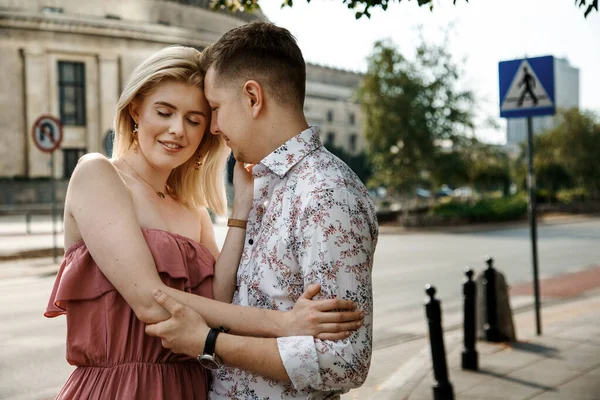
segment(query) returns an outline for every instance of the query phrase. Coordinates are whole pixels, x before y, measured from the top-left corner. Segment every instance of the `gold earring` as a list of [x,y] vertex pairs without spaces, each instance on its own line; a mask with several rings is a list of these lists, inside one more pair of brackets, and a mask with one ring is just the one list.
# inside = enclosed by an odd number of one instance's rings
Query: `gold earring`
[[132,143],[133,147],[134,145],[134,150],[136,150],[138,146],[138,127],[137,123],[134,123],[134,127],[132,133],[133,138]]
[[198,151],[197,156],[196,165],[195,170],[197,171],[199,170],[201,165],[202,165],[202,158],[200,153]]

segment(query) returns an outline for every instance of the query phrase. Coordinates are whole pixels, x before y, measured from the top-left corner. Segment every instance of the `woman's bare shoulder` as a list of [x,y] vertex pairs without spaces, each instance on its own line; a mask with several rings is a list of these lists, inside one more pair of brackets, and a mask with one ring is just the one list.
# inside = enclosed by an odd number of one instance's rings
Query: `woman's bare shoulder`
[[107,157],[100,153],[89,153],[82,156],[78,161],[73,174],[81,173],[85,173],[94,174],[94,173],[101,174],[116,170],[112,160],[108,159]]
[[81,239],[79,223],[88,219],[92,215],[89,213],[97,214],[102,213],[104,208],[119,209],[131,202],[128,188],[119,173],[112,160],[99,153],[89,153],[80,158],[69,181],[65,203],[65,246]]
[[80,158],[73,172],[70,184],[87,184],[92,180],[95,185],[103,185],[107,184],[111,185],[116,184],[125,184],[116,166],[114,161],[99,153],[88,153]]
[[104,199],[108,202],[115,201],[119,198],[127,198],[130,202],[131,196],[129,188],[112,160],[99,153],[89,153],[80,158],[74,170],[68,185],[66,202],[65,206],[69,209],[72,203],[84,204],[89,200],[89,196],[100,197]]

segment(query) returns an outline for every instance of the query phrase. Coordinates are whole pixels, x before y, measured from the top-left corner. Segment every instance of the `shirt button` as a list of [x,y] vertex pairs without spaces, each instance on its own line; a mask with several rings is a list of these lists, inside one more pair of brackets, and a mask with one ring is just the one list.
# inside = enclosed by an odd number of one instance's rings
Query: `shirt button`
[[254,242],[253,239],[249,239],[248,243],[250,244],[248,245],[253,245]]

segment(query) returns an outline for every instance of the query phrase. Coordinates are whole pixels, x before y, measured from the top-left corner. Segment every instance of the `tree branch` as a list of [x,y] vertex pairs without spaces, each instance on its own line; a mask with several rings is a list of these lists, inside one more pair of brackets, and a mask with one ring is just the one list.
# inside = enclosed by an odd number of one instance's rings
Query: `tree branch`
[[[356,10],[355,14],[356,20],[364,16],[370,18],[372,9],[381,8],[384,12],[391,3],[397,2],[401,4],[402,0],[336,0],[340,1],[352,10]],[[233,12],[245,11],[250,12],[260,8],[259,2],[269,0],[212,0],[211,7],[213,10],[226,9]],[[574,0],[574,5],[580,8],[585,7],[584,17],[587,18],[594,10],[598,12],[598,0]],[[432,11],[434,7],[433,0],[417,0],[418,6],[428,6]],[[281,7],[293,7],[295,0],[281,0]],[[455,6],[458,0],[453,0]],[[312,0],[306,0],[308,4]],[[468,4],[469,0],[463,0]]]
[[587,17],[592,11],[594,8],[597,12],[598,10],[598,0],[593,0],[593,1],[588,7],[585,13],[584,12],[584,17],[587,18]]

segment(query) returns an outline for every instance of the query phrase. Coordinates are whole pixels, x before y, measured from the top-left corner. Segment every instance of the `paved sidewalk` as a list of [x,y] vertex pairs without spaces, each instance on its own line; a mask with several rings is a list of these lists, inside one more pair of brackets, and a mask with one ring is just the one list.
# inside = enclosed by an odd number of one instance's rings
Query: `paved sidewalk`
[[[542,309],[543,336],[535,336],[533,311],[518,314],[514,317],[519,341],[511,344],[496,344],[478,341],[477,348],[479,355],[479,372],[464,371],[460,367],[462,344],[462,331],[453,331],[445,333],[445,341],[450,380],[454,389],[455,399],[508,400],[526,399],[569,400],[600,400],[600,290],[571,301]],[[389,400],[393,399],[426,400],[433,399],[432,389],[433,381],[429,344],[427,340],[419,340],[375,352],[370,375],[364,387],[352,391],[342,399],[360,399]]]
[[[52,233],[52,225],[50,216],[39,216],[31,220],[31,234],[27,234],[24,218],[18,217],[0,217],[0,280],[23,277],[51,275],[57,272],[62,261],[63,249],[63,234],[59,231],[54,240]],[[221,247],[227,233],[226,218],[218,218],[214,226],[217,244]],[[57,254],[56,263],[54,259],[53,244],[56,239],[57,246]]]
[[[63,243],[62,222],[57,219],[56,226],[57,233],[54,239],[52,232],[52,221],[50,216],[35,216],[32,220],[30,227],[31,233],[27,234],[27,229],[24,217],[0,216],[0,262],[15,260],[53,257],[53,247],[56,242],[59,261],[63,253]],[[227,231],[226,223],[228,219],[219,217],[214,225],[216,241],[219,246],[224,242]]]

